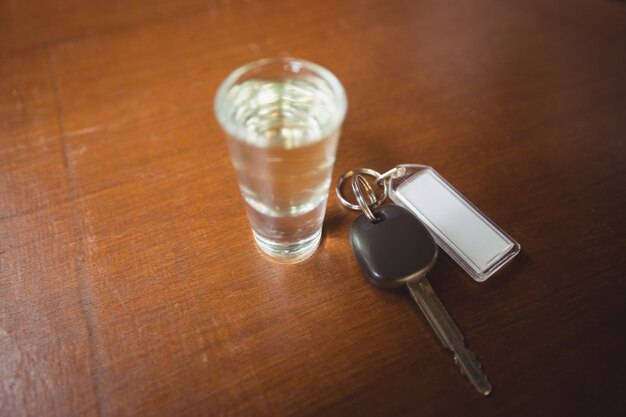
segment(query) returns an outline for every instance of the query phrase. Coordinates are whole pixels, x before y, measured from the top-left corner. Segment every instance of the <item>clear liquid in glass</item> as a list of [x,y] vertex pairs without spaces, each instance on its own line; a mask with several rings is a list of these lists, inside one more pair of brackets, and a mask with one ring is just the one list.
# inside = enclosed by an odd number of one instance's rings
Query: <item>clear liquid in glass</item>
[[232,160],[237,173],[242,195],[246,203],[248,215],[256,242],[262,250],[274,258],[292,262],[301,260],[311,255],[319,244],[329,188],[339,134],[335,119],[336,105],[327,86],[318,80],[306,77],[299,79],[271,80],[251,79],[234,86],[231,95],[235,111],[232,119],[235,125],[239,126],[238,133],[230,135],[229,144]]

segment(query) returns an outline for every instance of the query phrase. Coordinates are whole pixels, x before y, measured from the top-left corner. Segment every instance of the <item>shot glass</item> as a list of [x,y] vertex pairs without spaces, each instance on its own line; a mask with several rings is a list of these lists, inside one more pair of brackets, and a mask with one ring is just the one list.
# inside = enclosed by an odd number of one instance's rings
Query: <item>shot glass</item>
[[288,263],[304,260],[314,253],[319,245],[331,178],[341,126],[346,113],[347,101],[344,88],[332,73],[318,65],[300,59],[284,58],[260,60],[238,68],[225,79],[218,90],[215,99],[216,116],[227,137],[232,164],[236,172],[241,193],[246,204],[247,213],[255,241],[260,249],[272,259]]

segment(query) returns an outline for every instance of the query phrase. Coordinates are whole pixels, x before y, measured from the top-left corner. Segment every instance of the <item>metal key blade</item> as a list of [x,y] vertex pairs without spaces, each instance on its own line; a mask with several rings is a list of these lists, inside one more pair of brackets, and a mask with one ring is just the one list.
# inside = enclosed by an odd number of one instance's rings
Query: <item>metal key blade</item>
[[490,394],[491,390],[491,386],[486,376],[482,370],[481,365],[475,354],[465,347],[463,336],[451,317],[437,296],[426,278],[426,277],[408,282],[407,286],[412,296],[417,303],[433,329],[445,347],[453,352],[455,362],[463,374],[467,376],[471,383],[479,393],[486,396]]

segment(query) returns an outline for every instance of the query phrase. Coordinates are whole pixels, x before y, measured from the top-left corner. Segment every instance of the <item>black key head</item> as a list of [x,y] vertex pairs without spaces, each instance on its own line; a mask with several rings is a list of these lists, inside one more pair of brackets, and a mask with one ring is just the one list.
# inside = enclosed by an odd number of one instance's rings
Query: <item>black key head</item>
[[375,210],[374,215],[380,220],[374,224],[363,213],[353,221],[350,228],[350,240],[353,252],[361,268],[368,279],[375,285],[382,288],[395,288],[406,284],[410,281],[424,276],[432,267],[436,260],[438,252],[437,247],[430,234],[418,219],[407,210],[397,205],[388,205]]

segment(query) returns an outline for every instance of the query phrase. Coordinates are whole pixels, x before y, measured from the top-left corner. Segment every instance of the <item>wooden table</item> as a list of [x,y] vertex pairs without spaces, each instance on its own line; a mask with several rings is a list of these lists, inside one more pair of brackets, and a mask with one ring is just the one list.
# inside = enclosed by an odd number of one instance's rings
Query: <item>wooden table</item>
[[[574,416],[621,416],[626,408],[625,256],[626,232],[626,3],[606,0],[546,1],[240,1],[5,0],[0,3],[0,416]],[[355,213],[343,209],[332,194],[329,200],[322,247],[309,261],[290,266],[269,262],[255,250],[223,135],[213,115],[213,97],[218,84],[234,67],[262,57],[288,55],[309,59],[331,69],[345,84],[350,103],[333,176],[360,165],[383,171],[399,163],[429,163],[521,244],[524,252],[508,267],[481,285],[474,282],[445,254],[429,276],[432,284],[481,360],[495,389],[490,397],[480,397],[459,372],[406,292],[383,292],[365,282],[350,251],[346,233]]]

